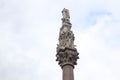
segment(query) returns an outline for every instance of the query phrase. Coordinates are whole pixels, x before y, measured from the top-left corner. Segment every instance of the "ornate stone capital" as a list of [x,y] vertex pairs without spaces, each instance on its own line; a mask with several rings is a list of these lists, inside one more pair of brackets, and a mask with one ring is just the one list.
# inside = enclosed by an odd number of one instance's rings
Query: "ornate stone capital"
[[78,55],[80,54],[78,53],[76,48],[66,48],[68,47],[63,48],[57,47],[57,52],[56,57],[58,58],[55,60],[60,62],[58,64],[62,67],[66,65],[70,65],[74,67],[74,65],[77,65],[77,59],[79,59]]

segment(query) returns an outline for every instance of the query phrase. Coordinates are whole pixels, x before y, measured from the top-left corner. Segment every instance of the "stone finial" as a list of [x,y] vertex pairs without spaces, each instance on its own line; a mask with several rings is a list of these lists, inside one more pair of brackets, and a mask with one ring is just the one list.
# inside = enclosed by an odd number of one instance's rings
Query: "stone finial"
[[62,11],[63,18],[68,19],[70,19],[69,12],[69,10],[64,8]]

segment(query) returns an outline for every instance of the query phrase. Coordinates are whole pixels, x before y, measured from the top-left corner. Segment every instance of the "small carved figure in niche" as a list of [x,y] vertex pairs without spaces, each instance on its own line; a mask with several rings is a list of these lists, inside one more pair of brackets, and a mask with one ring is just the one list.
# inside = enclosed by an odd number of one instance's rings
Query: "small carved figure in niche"
[[65,33],[66,32],[61,31],[60,33],[59,40],[60,46],[69,47],[74,47],[74,33],[73,35],[72,31],[69,31]]
[[73,48],[74,46],[73,47],[74,43],[74,33],[73,35],[72,31],[68,31],[70,32],[66,33],[66,46],[69,47]]

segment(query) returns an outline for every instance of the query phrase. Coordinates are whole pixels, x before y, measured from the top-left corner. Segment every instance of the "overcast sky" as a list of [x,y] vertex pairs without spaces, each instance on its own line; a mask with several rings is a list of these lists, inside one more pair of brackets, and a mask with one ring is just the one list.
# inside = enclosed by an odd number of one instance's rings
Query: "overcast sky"
[[56,61],[55,62],[56,56],[55,58],[56,52],[56,44],[58,44],[58,40],[59,30],[61,26],[61,20],[62,16],[61,12],[63,8],[69,9],[70,13],[72,26],[72,30],[75,35],[75,45],[77,45],[78,52],[80,53],[77,67],[76,65],[74,71],[75,80],[120,80],[120,0],[0,0],[0,80],[62,80],[62,71],[60,67]]

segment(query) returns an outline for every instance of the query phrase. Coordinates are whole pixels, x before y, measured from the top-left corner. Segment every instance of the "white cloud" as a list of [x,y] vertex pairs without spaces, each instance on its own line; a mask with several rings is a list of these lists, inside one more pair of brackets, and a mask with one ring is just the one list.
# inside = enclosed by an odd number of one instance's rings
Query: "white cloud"
[[[82,71],[77,72],[76,76],[77,75],[78,75],[76,79],[80,79],[85,80],[89,79],[92,80],[100,79],[105,80],[119,80],[118,74],[120,73],[120,69],[118,68],[116,68],[120,66],[120,64],[118,64],[120,61],[118,57],[120,52],[119,48],[120,46],[118,45],[119,43],[119,38],[118,36],[120,35],[119,30],[118,24],[119,26],[120,24],[115,22],[111,20],[112,18],[112,16],[107,16],[108,15],[104,16],[100,17],[102,18],[98,18],[95,25],[91,25],[90,28],[89,28],[83,32],[82,31],[78,37],[77,35],[77,45],[78,43],[80,47],[79,49],[81,54],[80,55],[81,58],[78,65]],[[79,33],[78,31],[77,33]],[[115,25],[117,26],[114,26]],[[115,37],[116,36],[118,37]],[[114,42],[116,43],[113,43]]]

